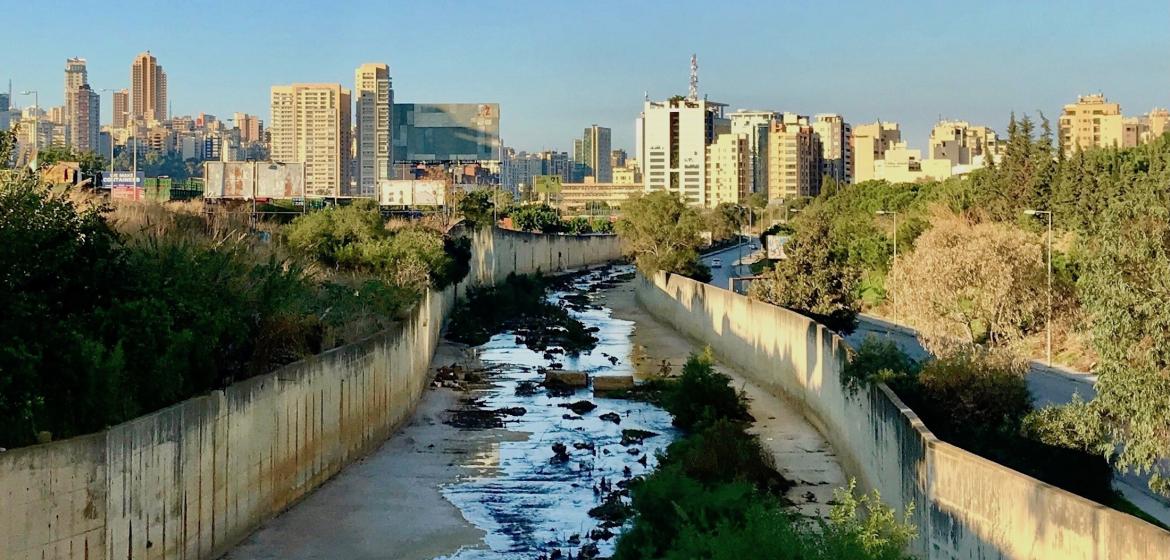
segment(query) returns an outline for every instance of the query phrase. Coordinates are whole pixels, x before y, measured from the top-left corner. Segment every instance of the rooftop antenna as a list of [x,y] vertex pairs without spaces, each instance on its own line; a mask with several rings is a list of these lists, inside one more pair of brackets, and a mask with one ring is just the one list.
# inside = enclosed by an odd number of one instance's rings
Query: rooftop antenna
[[690,64],[690,82],[688,99],[693,102],[698,101],[698,70],[697,55],[692,53]]
[[649,101],[648,91],[644,91],[644,101]]

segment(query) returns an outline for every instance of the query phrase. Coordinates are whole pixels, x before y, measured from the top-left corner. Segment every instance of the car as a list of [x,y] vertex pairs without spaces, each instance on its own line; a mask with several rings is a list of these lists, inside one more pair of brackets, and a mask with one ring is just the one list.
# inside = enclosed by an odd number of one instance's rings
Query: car
[[759,246],[757,244],[753,243],[749,245],[749,249],[753,251],[755,251],[759,250]]
[[719,258],[714,258],[712,261],[712,266],[715,267],[722,267],[722,260]]

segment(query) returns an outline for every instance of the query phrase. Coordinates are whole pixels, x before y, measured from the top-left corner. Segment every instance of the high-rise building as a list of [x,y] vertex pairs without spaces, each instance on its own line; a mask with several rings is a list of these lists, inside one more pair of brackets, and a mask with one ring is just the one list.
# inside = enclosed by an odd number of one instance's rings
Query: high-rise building
[[594,124],[584,130],[581,147],[581,162],[588,168],[587,174],[594,177],[595,182],[602,183],[609,183],[612,179],[612,169],[610,160],[611,152],[611,129]]
[[642,166],[644,189],[648,191],[663,190],[679,196],[686,204],[697,206],[705,205],[707,184],[706,171],[707,146],[714,142],[719,134],[730,132],[730,121],[724,116],[725,104],[699,99],[675,97],[663,102],[645,101],[641,121],[642,152],[638,157]]
[[167,119],[167,81],[166,74],[161,66],[157,64],[157,59],[148,51],[138,55],[132,65],[131,72],[131,115],[135,121],[147,124],[162,122]]
[[1065,105],[1059,120],[1060,139],[1067,155],[1079,150],[1084,150],[1095,147],[1129,147],[1124,137],[1124,122],[1119,104],[1110,102],[1101,94],[1079,96],[1076,103]]
[[618,168],[626,166],[627,158],[628,157],[626,151],[622,149],[613,149],[610,154],[610,164],[611,170],[615,170]]
[[819,136],[822,146],[823,175],[833,178],[839,185],[850,184],[852,180],[852,156],[850,144],[850,139],[852,131],[851,126],[838,114],[819,114],[814,117],[812,124],[813,129]]
[[767,140],[772,121],[777,119],[778,115],[774,112],[768,111],[753,111],[740,109],[730,115],[730,122],[731,132],[735,134],[746,134],[748,139],[749,159],[749,175],[751,179],[751,192],[767,192]]
[[972,126],[967,121],[945,120],[937,123],[930,132],[928,159],[949,160],[952,167],[983,167],[989,157],[994,158],[999,148],[998,135],[986,126]]
[[90,151],[95,152],[100,149],[99,143],[100,123],[100,96],[87,84],[83,84],[69,92],[70,120],[68,130],[72,149],[78,152]]
[[0,131],[8,131],[11,127],[10,104],[10,97],[8,93],[0,93]]
[[[71,127],[66,129],[67,145],[75,145],[74,135],[88,134],[87,130],[83,132],[75,131],[71,126],[74,119],[76,92],[80,87],[87,84],[87,71],[86,60],[82,58],[70,58],[66,60],[64,80],[64,93],[65,107],[64,120]],[[88,144],[96,148],[96,142]]]
[[[1142,143],[1154,141],[1170,131],[1170,111],[1163,108],[1154,108],[1144,119],[1146,124],[1145,131],[1145,136]],[[0,111],[2,111],[2,106],[0,106]]]
[[557,175],[561,177],[563,182],[570,182],[572,171],[572,163],[567,152],[558,152],[550,150],[541,152],[540,156],[543,161],[542,169],[542,173],[548,175]]
[[355,70],[356,138],[356,180],[361,196],[375,197],[378,181],[391,179],[392,157],[392,142],[391,135],[392,125],[393,91],[388,65],[377,63],[368,63],[360,66]]
[[820,194],[822,178],[822,166],[823,152],[819,137],[805,118],[786,118],[782,121],[773,122],[768,137],[767,167],[768,171],[768,200],[776,200],[816,196]]
[[122,129],[126,127],[129,119],[130,101],[129,91],[126,88],[118,91],[113,92],[113,105],[112,124],[114,129]]
[[884,158],[884,154],[892,145],[901,141],[900,127],[897,123],[879,121],[871,124],[859,125],[853,128],[851,139],[851,152],[853,164],[852,174],[853,182],[858,183],[874,179],[875,162]]
[[313,196],[329,196],[352,195],[350,187],[351,133],[351,91],[338,84],[293,84],[272,87],[270,128],[272,160],[287,163],[298,162],[304,164],[306,194]]
[[751,189],[750,160],[750,146],[747,134],[725,133],[717,136],[716,141],[707,146],[706,170],[707,182],[705,207],[712,208],[722,203],[740,204],[746,201]]
[[262,123],[258,116],[238,112],[233,114],[233,121],[239,132],[239,138],[241,142],[245,144],[259,142],[262,140]]

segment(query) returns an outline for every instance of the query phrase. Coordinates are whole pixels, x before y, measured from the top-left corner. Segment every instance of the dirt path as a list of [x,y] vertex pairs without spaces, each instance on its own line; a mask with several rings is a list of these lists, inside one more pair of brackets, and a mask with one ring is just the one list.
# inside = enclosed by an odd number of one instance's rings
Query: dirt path
[[[786,495],[795,504],[797,511],[804,515],[827,517],[833,490],[846,485],[847,479],[831,446],[817,430],[789,403],[772,395],[749,381],[739,371],[717,362],[717,369],[731,377],[736,386],[743,389],[750,400],[750,411],[756,421],[751,431],[759,435],[763,444],[772,453],[778,472],[796,484]],[[680,371],[689,354],[702,348],[700,344],[655,319],[635,302],[632,283],[624,283],[605,292],[604,304],[613,309],[614,317],[632,321],[636,324],[633,335],[635,362],[639,374],[652,375],[662,367],[661,360],[667,360],[674,372]]]
[[[228,560],[265,559],[352,559],[430,559],[482,544],[483,532],[466,521],[457,508],[442,496],[439,489],[467,471],[458,465],[469,457],[490,457],[492,447],[511,435],[503,430],[461,431],[453,438],[454,429],[442,423],[442,414],[455,405],[460,394],[450,389],[427,389],[410,422],[374,453],[349,467],[282,515],[272,520],[223,557]],[[445,342],[437,351],[431,367],[469,361],[463,349]],[[481,465],[491,469],[490,461]]]

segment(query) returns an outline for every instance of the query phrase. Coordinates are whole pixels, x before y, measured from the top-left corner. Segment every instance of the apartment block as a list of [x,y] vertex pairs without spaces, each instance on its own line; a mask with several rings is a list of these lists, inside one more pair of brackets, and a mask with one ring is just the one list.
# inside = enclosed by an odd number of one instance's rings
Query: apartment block
[[[84,58],[69,58],[66,62],[64,77],[64,121],[71,127],[67,129],[67,144],[71,146],[75,144],[73,137],[75,133],[72,124],[75,114],[76,91],[81,87],[88,84],[87,77],[87,64]],[[89,130],[75,132],[79,135],[87,136]],[[88,146],[96,148],[96,141],[94,142],[86,142]]]
[[767,141],[772,122],[779,119],[781,115],[770,111],[759,111],[739,110],[729,115],[731,134],[746,134],[748,139],[749,159],[748,163],[751,185],[750,192],[767,192]]
[[132,65],[131,70],[131,116],[134,120],[148,124],[161,122],[167,120],[167,81],[166,74],[163,69],[158,63],[156,58],[148,51],[138,55]]
[[586,174],[593,176],[597,183],[608,183],[612,180],[611,153],[611,129],[594,124],[584,130],[580,148],[580,157],[577,161],[586,166]]
[[928,143],[928,159],[948,160],[952,167],[965,168],[976,168],[986,166],[987,159],[996,157],[1000,148],[998,134],[986,126],[974,126],[966,121],[946,120],[937,123],[932,129]]
[[1119,104],[1110,102],[1101,93],[1088,95],[1078,96],[1077,102],[1065,105],[1059,120],[1060,138],[1067,156],[1077,151],[1097,147],[1131,147],[1137,143],[1126,135],[1126,126]]
[[351,196],[355,194],[350,186],[351,134],[351,91],[338,84],[316,83],[303,83],[272,87],[270,128],[271,140],[271,159],[279,162],[304,164],[306,193],[311,196]]
[[814,117],[811,125],[821,141],[822,149],[822,174],[833,178],[839,184],[852,184],[852,151],[850,143],[852,129],[842,116],[835,114],[819,114]]
[[130,113],[130,99],[129,90],[123,89],[118,91],[113,92],[113,109],[112,120],[113,128],[118,129],[124,129],[127,125]]
[[368,63],[360,66],[355,70],[356,134],[356,181],[361,196],[374,197],[379,181],[390,179],[392,166],[392,112],[394,104],[392,84],[388,65],[380,63]]
[[95,152],[99,150],[100,118],[100,97],[98,93],[94,92],[88,84],[82,84],[69,92],[69,141],[73,150],[80,152],[90,151]]
[[731,132],[730,121],[724,115],[726,105],[703,99],[691,99],[675,97],[663,102],[646,101],[640,121],[642,129],[638,132],[644,152],[639,154],[639,162],[643,167],[643,183],[645,191],[666,191],[676,195],[689,205],[702,206],[707,202],[707,146],[715,142],[718,135]]
[[901,132],[897,123],[879,121],[871,124],[860,125],[853,127],[851,139],[851,152],[853,165],[852,172],[853,182],[857,183],[874,179],[875,163],[883,158],[886,151],[896,143],[901,142]]
[[750,162],[751,156],[748,134],[723,133],[719,135],[714,142],[707,147],[707,184],[705,207],[712,208],[722,203],[737,204],[744,203],[751,192],[752,187]]
[[[819,137],[810,124],[802,124],[802,120],[807,123],[807,119],[792,118],[773,122],[768,135],[767,167],[768,171],[768,200],[779,200],[819,195],[822,181],[823,151]],[[790,121],[787,125],[784,120]]]

